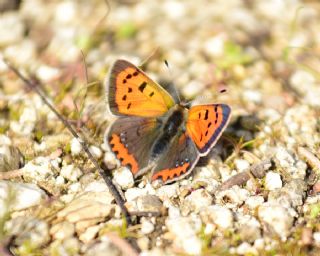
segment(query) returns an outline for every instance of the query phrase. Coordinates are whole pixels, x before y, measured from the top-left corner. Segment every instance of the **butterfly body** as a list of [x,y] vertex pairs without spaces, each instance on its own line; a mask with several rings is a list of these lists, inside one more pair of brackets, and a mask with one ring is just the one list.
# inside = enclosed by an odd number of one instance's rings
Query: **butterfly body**
[[108,94],[110,112],[119,117],[111,126],[105,136],[107,143],[123,166],[128,166],[135,177],[139,176],[152,169],[152,180],[159,179],[166,183],[180,179],[190,173],[200,158],[208,153],[221,135],[229,120],[231,108],[224,104],[212,104],[189,107],[179,102],[177,98],[170,95],[167,91],[144,74],[139,68],[124,60],[118,60],[112,67],[109,75]]
[[185,109],[181,106],[177,104],[176,106],[171,109],[174,111],[168,111],[169,115],[165,117],[163,121],[162,119],[162,124],[161,131],[159,136],[156,140],[152,148],[151,153],[152,151],[151,158],[154,159],[165,151],[165,149],[169,146],[172,139],[177,135],[178,135],[178,132],[182,133],[185,129],[184,121],[185,119]]

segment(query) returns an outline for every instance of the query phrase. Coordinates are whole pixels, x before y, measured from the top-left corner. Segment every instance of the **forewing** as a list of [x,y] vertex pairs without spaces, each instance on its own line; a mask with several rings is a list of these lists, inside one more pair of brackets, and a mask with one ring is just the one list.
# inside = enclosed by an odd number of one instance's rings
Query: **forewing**
[[152,181],[159,179],[164,183],[169,183],[181,179],[190,173],[198,161],[199,159],[199,153],[196,148],[190,137],[185,133],[174,137],[172,143],[167,151],[161,156],[153,170],[152,177]]
[[214,146],[229,122],[231,110],[229,106],[224,104],[211,104],[209,105],[199,105],[191,107],[189,111],[187,122],[187,132],[199,150],[201,157],[207,154],[213,146]]
[[112,125],[107,132],[105,137],[108,144],[120,162],[122,166],[126,166],[129,167],[134,176],[137,177],[145,172],[149,162],[150,156],[150,150],[158,134],[158,130],[160,125],[158,121],[154,118],[130,117],[123,117],[116,120]]
[[162,115],[168,111],[174,104],[174,101],[170,94],[158,84],[149,78],[142,70],[130,63],[124,60],[117,60],[111,68],[109,76],[107,88],[108,88],[108,98],[110,111],[116,115],[124,115],[146,117],[157,117]]

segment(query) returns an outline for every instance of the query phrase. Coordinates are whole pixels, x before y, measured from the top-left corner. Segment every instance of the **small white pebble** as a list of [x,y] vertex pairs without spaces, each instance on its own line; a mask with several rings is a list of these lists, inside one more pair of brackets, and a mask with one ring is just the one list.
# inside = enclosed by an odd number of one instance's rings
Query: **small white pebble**
[[274,190],[282,187],[282,182],[280,174],[272,171],[270,171],[266,174],[265,185],[266,189],[270,190]]
[[222,229],[222,230],[231,228],[233,225],[233,215],[231,211],[232,210],[230,210],[224,206],[216,205],[212,205],[200,212],[200,217],[201,215],[203,219],[208,219],[214,223],[220,228]]
[[251,102],[260,103],[262,101],[262,97],[261,92],[252,90],[247,90],[243,91],[243,97],[246,101]]
[[34,143],[34,150],[37,152],[41,152],[46,150],[47,146],[47,145],[45,141],[40,142],[42,143]]
[[74,183],[69,186],[69,191],[72,193],[76,193],[80,191],[81,189],[81,184],[78,182]]
[[236,169],[240,172],[245,170],[249,168],[250,167],[250,163],[246,160],[242,159],[236,159],[235,161],[235,165]]
[[247,242],[244,242],[242,243],[238,246],[236,250],[239,255],[257,255],[257,250],[253,247]]
[[52,159],[50,162],[53,168],[58,169],[60,169],[60,167],[59,167],[62,161],[62,160],[59,156],[58,158]]
[[247,207],[248,205],[250,209],[254,209],[264,203],[264,199],[263,196],[252,196],[248,198],[245,203],[246,203]]
[[204,88],[204,83],[197,81],[190,81],[182,90],[182,94],[187,98],[191,98],[200,93]]
[[105,152],[107,152],[109,149],[109,147],[106,142],[103,142],[100,146],[101,149]]
[[187,208],[193,210],[191,211],[199,212],[203,209],[211,205],[213,200],[211,195],[204,189],[198,189],[194,191],[189,195],[185,198],[184,204],[185,204],[189,207]]
[[153,232],[154,230],[154,224],[151,222],[147,220],[143,220],[145,221],[142,221],[141,226],[141,233],[147,235],[145,234],[149,234]]
[[81,144],[77,138],[73,138],[71,141],[70,145],[71,149],[71,154],[74,156],[79,155],[82,149],[82,148]]
[[311,73],[304,70],[296,70],[292,75],[290,78],[290,84],[296,89],[300,91],[298,92],[305,93],[306,93],[307,90],[304,89],[309,88],[315,83],[316,80],[314,76]]
[[77,181],[78,179],[82,174],[81,170],[73,165],[66,165],[61,168],[60,175],[64,177],[66,179],[72,181]]
[[205,52],[212,57],[218,57],[223,55],[224,51],[225,40],[225,36],[221,35],[219,35],[208,39],[203,43]]
[[254,243],[254,247],[258,250],[262,250],[265,249],[265,245],[264,240],[263,238],[260,238],[256,239]]
[[77,8],[76,4],[71,1],[66,1],[57,5],[55,13],[55,20],[59,23],[64,24],[68,23],[72,21],[76,18]]
[[65,180],[60,174],[58,177],[57,175],[56,181],[56,185],[61,185],[65,184]]
[[175,184],[165,185],[161,186],[157,191],[157,195],[160,199],[171,198],[176,197],[178,193],[178,187],[177,183],[173,183]]
[[44,82],[48,82],[52,80],[57,77],[60,73],[59,69],[44,65],[43,65],[39,67],[37,71],[37,77]]
[[209,223],[207,224],[206,225],[204,231],[205,234],[208,235],[213,233],[215,229],[215,226],[213,224]]
[[194,236],[183,240],[183,248],[187,254],[195,255],[199,255],[201,254],[202,244],[201,240],[198,237]]
[[263,205],[259,207],[258,212],[259,219],[264,222],[270,226],[271,226],[275,233],[279,235],[282,239],[286,239],[286,237],[290,234],[290,230],[292,227],[293,222],[293,218],[288,208],[286,208],[280,205],[269,205],[265,202]]
[[104,162],[108,169],[114,169],[117,165],[117,159],[116,159],[114,154],[111,152],[106,152],[104,155],[104,157],[103,162]]
[[132,174],[130,170],[126,167],[121,167],[114,171],[113,177],[114,176],[113,180],[123,189],[125,190],[126,189],[133,187],[134,183],[133,175]]
[[320,245],[320,232],[314,232],[313,234],[313,238],[315,242],[319,247]]
[[10,145],[8,146],[12,145],[12,142],[10,138],[5,135],[1,134],[0,135],[0,145]]
[[125,197],[128,202],[132,201],[137,198],[137,197],[142,196],[147,194],[147,190],[146,189],[142,189],[134,187],[133,188],[129,188],[125,193]]
[[[8,46],[17,42],[20,42],[24,36],[25,26],[25,24],[21,19],[20,15],[16,12],[5,12],[7,13],[2,13],[0,16],[0,47]],[[1,1],[2,5],[4,2]]]
[[97,159],[101,158],[102,156],[102,151],[99,147],[95,146],[93,146],[93,145],[89,147],[89,149],[92,155]]

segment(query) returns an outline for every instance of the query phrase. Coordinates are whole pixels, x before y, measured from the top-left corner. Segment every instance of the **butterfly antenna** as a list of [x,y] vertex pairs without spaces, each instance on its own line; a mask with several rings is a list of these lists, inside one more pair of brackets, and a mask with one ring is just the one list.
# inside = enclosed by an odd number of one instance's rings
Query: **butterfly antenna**
[[170,74],[171,77],[172,75],[172,73],[170,68],[169,65],[168,61],[165,59],[164,62]]
[[94,27],[94,28],[91,34],[91,38],[94,38],[93,35],[96,34],[101,25],[103,24],[108,17],[111,11],[111,6],[108,0],[104,0],[104,1],[106,5],[106,11],[105,13],[100,19]]
[[181,101],[179,95],[179,94],[176,88],[173,83],[173,75],[171,69],[167,60],[165,58],[164,62],[165,66],[166,66],[170,76],[170,78],[169,82],[167,86],[167,89],[174,98],[176,102],[180,102]]
[[151,54],[144,59],[139,66],[140,68],[146,65],[146,62],[147,64],[150,60],[151,59],[159,52],[159,47],[156,47],[151,53]]

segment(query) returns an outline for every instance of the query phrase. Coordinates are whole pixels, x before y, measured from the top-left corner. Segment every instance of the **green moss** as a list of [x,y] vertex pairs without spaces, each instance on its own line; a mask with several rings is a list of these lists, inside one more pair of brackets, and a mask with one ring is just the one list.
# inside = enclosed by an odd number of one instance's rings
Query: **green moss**
[[205,226],[204,224],[201,228],[201,229],[199,233],[199,238],[201,239],[202,243],[202,249],[203,251],[207,251],[210,247],[212,239],[212,234],[206,234],[205,231]]
[[9,118],[12,121],[18,121],[21,115],[22,111],[22,107],[12,107],[11,109],[10,107]]
[[320,203],[316,203],[318,204],[311,205],[310,208],[310,217],[313,219],[317,218],[319,216],[320,212]]
[[7,124],[3,126],[0,126],[0,134],[3,134],[7,132],[9,128],[9,124]]
[[12,204],[13,204],[16,198],[16,194],[14,190],[10,187],[8,189],[7,195],[4,200],[3,205],[3,206],[5,210],[4,214],[0,217],[0,241],[4,239],[6,236],[5,224],[11,217],[10,211],[9,211],[11,203]]
[[81,50],[85,51],[93,47],[94,44],[91,37],[89,36],[91,35],[83,35],[77,38],[75,44],[76,42],[76,46],[80,48]]
[[36,130],[34,134],[35,139],[37,142],[41,142],[42,139],[44,134],[43,135],[43,131],[39,130]]
[[68,154],[71,153],[71,144],[69,143],[67,143],[64,148],[64,152]]
[[137,27],[131,22],[126,22],[122,24],[121,24],[117,31],[116,32],[116,37],[119,39],[128,39],[132,38],[136,35],[137,31]]
[[28,240],[27,240],[23,242],[23,244],[16,249],[15,248],[15,253],[20,256],[42,256],[43,254],[40,248],[32,243],[32,241]]
[[225,69],[232,67],[230,66],[239,65],[245,65],[251,62],[252,62],[252,57],[244,52],[242,48],[238,45],[232,42],[226,42],[224,46],[224,53],[223,58],[219,59],[217,64],[220,68]]
[[134,233],[128,232],[128,230],[126,222],[124,218],[123,217],[123,221],[121,226],[117,226],[108,224],[103,228],[100,230],[99,235],[102,235],[107,233],[114,232],[118,234],[121,238],[133,237],[137,237],[138,236]]

